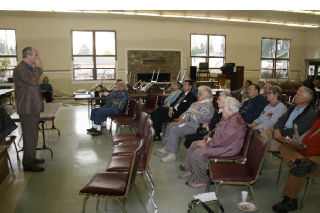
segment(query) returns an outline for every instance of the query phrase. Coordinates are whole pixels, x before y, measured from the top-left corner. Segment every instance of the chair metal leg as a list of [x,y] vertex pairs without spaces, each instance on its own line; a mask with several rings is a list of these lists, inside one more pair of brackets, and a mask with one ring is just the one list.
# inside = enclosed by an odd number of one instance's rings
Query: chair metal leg
[[253,198],[258,212],[259,212],[259,209],[257,201],[252,187],[250,184],[246,184],[250,191]]
[[209,192],[210,191],[211,181],[212,180],[209,180],[206,187],[206,192]]
[[83,202],[83,204],[82,213],[85,213],[86,207],[86,201],[88,200],[89,196],[85,196]]
[[117,199],[119,203],[123,213],[126,213],[126,210],[124,204],[125,206],[124,201],[125,203],[124,199],[120,200],[122,199]]
[[18,161],[19,160],[20,160],[18,153],[18,152],[17,146],[14,140],[13,142],[16,152]]
[[105,213],[107,213],[108,199],[106,199],[105,202],[105,208],[104,209]]
[[217,196],[220,188],[220,187],[223,183],[221,180],[216,187],[216,194]]
[[153,190],[155,190],[155,186],[152,180],[151,175],[150,175],[148,170],[146,170],[146,175],[150,183]]
[[96,207],[96,213],[98,213],[99,209],[99,204],[100,200],[101,199],[97,198]]
[[277,179],[277,184],[278,186],[279,182],[281,174],[283,164],[283,160],[281,158],[280,161],[280,165],[278,170]]
[[310,184],[312,181],[312,177],[307,177],[307,181],[303,196],[300,206],[300,210],[302,210],[303,204],[306,198],[306,195],[310,186]]
[[7,156],[10,166],[10,167],[13,172],[13,168],[11,160],[9,156],[9,154],[7,150]]
[[116,129],[115,134],[119,133],[118,132],[118,126],[120,125],[116,125]]

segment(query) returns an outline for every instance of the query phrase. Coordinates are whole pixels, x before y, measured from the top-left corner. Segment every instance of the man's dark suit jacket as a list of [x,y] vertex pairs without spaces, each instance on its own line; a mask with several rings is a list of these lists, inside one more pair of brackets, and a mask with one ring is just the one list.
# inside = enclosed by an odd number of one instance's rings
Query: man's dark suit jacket
[[[300,115],[297,116],[293,121],[293,125],[297,125],[298,127],[298,133],[300,137],[302,135],[310,129],[313,123],[317,118],[317,113],[315,107],[310,104],[309,104]],[[287,129],[284,128],[286,123],[289,118],[290,114],[292,113],[296,106],[297,105],[292,105],[285,114],[281,116],[274,126],[275,129],[279,129],[283,137],[287,136],[292,137],[294,134],[294,130],[293,128]]]
[[169,106],[173,108],[173,114],[172,119],[176,119],[180,117],[180,115],[184,113],[190,106],[193,103],[197,101],[197,99],[191,91],[184,97],[184,98],[180,103],[177,108],[177,111],[174,107],[175,103],[177,103],[180,99],[181,96],[185,94],[183,93],[182,92],[179,96],[179,97]]
[[38,81],[42,73],[42,69],[39,67],[35,67],[33,72],[29,69],[25,62],[20,62],[16,67],[13,72],[13,77],[15,85],[17,113],[19,114],[40,114],[41,111],[42,113],[44,108],[43,105],[42,96],[40,92]]

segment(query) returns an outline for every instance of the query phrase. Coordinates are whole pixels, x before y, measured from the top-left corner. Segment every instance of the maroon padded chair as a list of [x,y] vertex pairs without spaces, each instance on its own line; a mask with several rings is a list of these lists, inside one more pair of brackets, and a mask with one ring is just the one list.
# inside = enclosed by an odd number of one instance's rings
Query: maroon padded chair
[[216,187],[216,194],[218,195],[219,190],[220,186],[224,184],[233,185],[244,185],[248,187],[255,202],[257,208],[258,210],[258,204],[254,193],[251,185],[255,183],[258,178],[267,150],[267,141],[259,134],[255,132],[253,136],[253,139],[248,151],[246,163],[245,164],[233,163],[217,163],[209,165],[210,176],[210,180],[207,190],[212,182],[219,183]]
[[151,93],[148,93],[146,99],[145,107],[144,111],[149,114],[150,114],[156,110],[156,108],[158,100],[158,96]]
[[[137,148],[138,144],[134,143],[122,143],[122,142],[119,144],[117,144],[113,146],[113,152],[112,156],[131,156],[134,150]],[[148,118],[146,122],[145,129],[147,130],[143,132],[142,138],[144,139],[148,137],[149,130],[152,126],[152,120]]]
[[137,102],[135,99],[129,98],[127,106],[126,112],[123,113],[123,112],[113,115],[110,115],[109,117],[111,121],[110,126],[109,132],[111,135],[112,131],[112,124],[114,120],[124,118],[134,118],[134,114],[136,106],[136,102]]
[[[145,174],[149,181],[153,190],[155,190],[155,186],[152,180],[150,173],[149,163],[152,151],[152,147],[154,134],[154,130],[151,123],[150,127],[149,127],[147,132],[148,132],[147,136],[143,138],[144,142],[143,151],[142,156],[141,156],[138,168],[138,173],[142,175]],[[107,169],[108,172],[126,172],[129,170],[130,162],[132,156],[119,156],[113,155],[110,160],[109,165]],[[157,209],[157,206],[153,198],[152,194],[151,194],[147,191],[155,208]],[[150,119],[147,120],[151,121]]]
[[138,167],[142,153],[143,142],[141,141],[137,149],[134,151],[133,156],[130,160],[130,166],[128,172],[108,172],[96,173],[86,186],[80,190],[80,195],[84,195],[83,207],[82,212],[85,213],[86,206],[86,202],[89,197],[95,197],[98,199],[97,202],[96,210],[98,210],[99,198],[114,199],[118,201],[121,207],[122,212],[126,212],[126,210],[123,201],[128,195],[129,191],[132,187],[137,173]]
[[[138,172],[143,173],[144,173],[148,176],[149,180],[151,180],[151,176],[148,172],[148,166],[150,158],[152,151],[153,138],[154,134],[154,130],[151,126],[148,131],[147,137],[142,139],[144,142],[143,148],[142,155],[140,159],[138,170]],[[112,172],[112,171],[117,172],[126,172],[129,170],[130,166],[130,161],[133,155],[129,156],[121,156],[113,155],[110,160],[109,167],[108,165],[107,171]],[[152,181],[150,181],[153,188],[154,190],[154,185]]]
[[243,145],[238,155],[225,157],[214,157],[214,156],[210,158],[210,162],[212,163],[223,162],[235,162],[240,163],[245,159],[247,155],[248,149],[252,140],[253,133],[253,129],[247,125],[247,128],[244,140]]
[[141,112],[143,111],[144,107],[145,104],[141,103],[142,102],[137,102],[136,105],[134,113],[135,116],[133,117],[122,117],[114,119],[113,121],[116,125],[116,133],[118,132],[119,126],[120,128],[120,133],[122,129],[122,128],[126,126],[134,126],[136,127],[140,118]]
[[141,139],[143,134],[146,130],[145,126],[147,119],[148,116],[146,112],[141,112],[140,118],[138,122],[138,125],[136,129],[136,133],[118,134],[117,134],[112,137],[113,144],[125,143],[138,143]]
[[142,102],[137,101],[135,106],[134,113],[133,112],[134,116],[132,117],[128,116],[122,117],[117,118],[112,121],[117,125],[116,132],[116,134],[120,125],[120,128],[127,126],[137,126],[140,115],[143,110],[145,104],[141,103]]

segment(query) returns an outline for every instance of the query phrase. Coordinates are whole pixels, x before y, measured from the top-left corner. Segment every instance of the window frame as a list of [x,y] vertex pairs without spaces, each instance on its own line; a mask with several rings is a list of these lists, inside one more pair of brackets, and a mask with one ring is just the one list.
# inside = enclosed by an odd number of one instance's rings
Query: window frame
[[[272,70],[272,78],[265,78],[268,79],[272,79],[270,80],[279,79],[288,79],[289,75],[290,65],[290,59],[291,53],[290,55],[291,45],[291,39],[282,38],[278,38],[263,37],[261,38],[261,42],[260,61],[260,79],[261,77],[263,69],[265,71]],[[262,56],[263,48],[262,50],[263,40],[265,39],[275,39],[275,57],[262,57]],[[277,49],[278,41],[280,40],[285,40],[289,41],[289,57],[287,58],[279,58],[277,57],[278,47]],[[273,65],[272,69],[266,69],[262,68],[262,61],[264,60],[271,60],[273,61]],[[276,66],[277,61],[287,61],[287,69],[277,69]],[[287,72],[286,74],[286,78],[278,78],[277,75],[278,72],[276,71],[282,71],[280,70],[286,70]]]
[[[117,79],[116,75],[117,51],[117,35],[116,30],[79,30],[75,29],[77,30],[71,30],[71,50],[72,70],[73,81],[77,82],[86,81],[84,82],[91,81],[109,80],[113,80]],[[73,32],[91,32],[92,34],[92,46],[93,44],[92,51],[93,51],[92,55],[74,55],[73,52]],[[96,32],[113,32],[115,36],[115,55],[97,55],[96,52]],[[75,69],[73,65],[74,65],[74,57],[92,57],[93,59],[93,79],[86,79],[76,80],[75,77]],[[97,57],[114,57],[115,59],[115,64],[114,68],[107,68],[109,69],[113,69],[114,71],[114,78],[112,79],[97,79],[97,65],[96,60],[97,62]],[[85,71],[85,68],[81,68],[84,69]]]
[[[225,63],[226,59],[226,47],[227,45],[226,34],[215,34],[197,33],[190,33],[190,51],[191,67],[192,65],[192,58],[205,58],[205,63],[206,61],[209,65],[209,71],[215,73],[213,72],[217,72],[215,70],[219,69],[221,67],[210,67],[210,63],[209,62],[210,58],[216,58],[223,59],[223,64]],[[208,42],[206,56],[192,56],[192,35],[203,35],[207,36],[207,40]],[[225,40],[224,51],[224,55],[223,57],[219,56],[210,56],[210,36],[223,36]],[[197,70],[199,70],[199,65],[197,65]]]
[[12,69],[6,69],[7,71],[8,73],[8,71],[11,72],[11,76],[9,72],[9,76],[8,74],[9,78],[13,78],[13,72],[14,68],[18,65],[19,61],[18,62],[17,47],[17,40],[16,29],[10,28],[0,28],[0,30],[13,30],[15,33],[15,48],[16,54],[14,55],[1,55],[0,53],[0,59],[5,58],[15,58],[17,63]]

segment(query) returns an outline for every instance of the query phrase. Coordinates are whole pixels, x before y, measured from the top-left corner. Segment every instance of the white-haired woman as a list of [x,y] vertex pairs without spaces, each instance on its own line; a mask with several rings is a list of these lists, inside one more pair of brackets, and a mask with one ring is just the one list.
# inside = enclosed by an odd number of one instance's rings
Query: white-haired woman
[[191,187],[205,187],[209,179],[206,171],[207,169],[207,162],[208,158],[213,157],[224,157],[237,155],[240,151],[242,147],[247,127],[239,112],[240,103],[236,99],[232,97],[225,97],[224,102],[226,103],[222,109],[222,117],[221,121],[217,124],[215,129],[205,136],[203,140],[193,142],[187,153],[183,166],[187,171],[181,174],[179,177],[184,179],[188,179],[187,184]]
[[198,89],[198,101],[193,103],[186,112],[182,114],[177,122],[173,122],[168,125],[163,141],[165,143],[165,147],[157,150],[162,153],[168,153],[168,155],[160,160],[163,162],[170,162],[176,160],[176,153],[178,148],[179,142],[179,138],[186,135],[195,133],[200,123],[209,123],[213,115],[214,111],[213,105],[211,100],[212,96],[211,88],[206,86],[200,86]]

